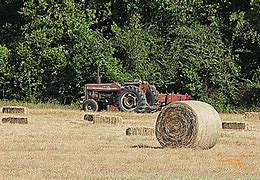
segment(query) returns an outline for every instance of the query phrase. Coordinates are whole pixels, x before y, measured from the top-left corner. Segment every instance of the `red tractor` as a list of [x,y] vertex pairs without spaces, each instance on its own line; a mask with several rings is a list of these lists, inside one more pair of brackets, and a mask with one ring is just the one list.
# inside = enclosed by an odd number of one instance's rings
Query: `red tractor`
[[175,101],[184,100],[188,100],[192,97],[186,94],[185,95],[177,94],[161,94],[157,91],[155,86],[151,85],[146,81],[142,81],[126,82],[122,85],[115,83],[100,83],[100,80],[97,80],[97,83],[91,84],[85,84],[85,96],[81,97],[80,103],[81,109],[87,111],[91,111],[106,110],[109,108],[117,108],[121,111],[126,112],[148,112],[154,110],[159,110],[163,106]]

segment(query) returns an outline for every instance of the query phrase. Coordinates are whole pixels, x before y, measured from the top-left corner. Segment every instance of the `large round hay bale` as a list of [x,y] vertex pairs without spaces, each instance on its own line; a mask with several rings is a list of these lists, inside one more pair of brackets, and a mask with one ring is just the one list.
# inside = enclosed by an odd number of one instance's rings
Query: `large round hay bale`
[[221,131],[221,120],[219,115],[215,109],[210,105],[204,102],[198,101],[178,101],[167,106],[162,110],[157,118],[155,132],[157,138],[162,147],[174,147],[172,148],[185,147],[207,149],[212,148],[216,143]]

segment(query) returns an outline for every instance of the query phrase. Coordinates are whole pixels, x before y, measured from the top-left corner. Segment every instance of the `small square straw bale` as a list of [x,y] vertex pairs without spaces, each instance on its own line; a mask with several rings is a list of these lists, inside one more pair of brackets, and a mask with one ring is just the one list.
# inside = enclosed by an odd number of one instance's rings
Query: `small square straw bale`
[[85,120],[98,124],[121,124],[122,122],[122,117],[114,116],[105,116],[90,114],[85,114],[84,116],[84,120]]
[[154,128],[148,127],[130,127],[126,129],[126,135],[130,136],[133,135],[147,136],[151,136],[155,135],[155,131]]
[[5,106],[3,107],[2,108],[2,113],[17,114],[26,114],[28,111],[29,110],[25,107],[11,106]]
[[222,122],[222,129],[245,129],[246,127],[245,123],[243,122]]
[[2,119],[2,123],[19,124],[28,124],[28,118],[24,117],[5,117],[3,118]]

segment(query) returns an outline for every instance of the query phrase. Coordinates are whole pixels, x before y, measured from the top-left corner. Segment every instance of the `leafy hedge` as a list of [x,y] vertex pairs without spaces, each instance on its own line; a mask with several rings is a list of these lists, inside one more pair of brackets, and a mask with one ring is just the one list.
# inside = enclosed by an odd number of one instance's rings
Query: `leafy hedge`
[[219,111],[230,111],[239,108],[259,108],[260,96],[260,60],[260,37],[259,33],[260,25],[260,5],[255,1],[218,1],[212,0],[202,1],[176,1],[160,0],[142,1],[124,0],[102,1],[98,0],[82,1],[65,0],[61,1],[47,0],[38,1],[34,0],[22,3],[16,0],[4,0],[0,7],[1,18],[0,23],[0,99],[12,99],[29,101],[44,102],[55,100],[62,102],[70,96],[74,101],[79,97],[85,83],[95,81],[96,72],[99,68],[104,82],[118,82],[137,79],[148,80],[155,85],[163,92],[170,92],[189,93],[196,99],[208,102],[215,106]]

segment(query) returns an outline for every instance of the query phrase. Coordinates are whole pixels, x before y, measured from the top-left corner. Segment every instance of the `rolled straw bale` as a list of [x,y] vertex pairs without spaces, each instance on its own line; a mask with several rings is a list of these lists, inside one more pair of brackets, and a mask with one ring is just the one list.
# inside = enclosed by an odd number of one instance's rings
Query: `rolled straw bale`
[[245,129],[246,126],[244,122],[222,122],[222,129]]
[[154,128],[146,127],[129,127],[131,128],[127,128],[126,131],[126,135],[130,136],[133,135],[149,136],[153,136],[155,133]]
[[22,117],[4,117],[6,118],[2,118],[2,123],[19,124],[28,124],[28,118]]
[[164,108],[160,113],[157,118],[155,129],[155,133],[158,140],[162,147],[170,147],[174,148],[181,147],[185,147],[205,149],[210,149],[215,145],[220,134],[221,128],[221,120],[219,115],[215,109],[210,105],[204,102],[198,101],[179,101],[170,104]]
[[2,113],[6,113],[17,114],[26,114],[27,112],[27,108],[23,107],[13,106],[4,106],[2,109]]

